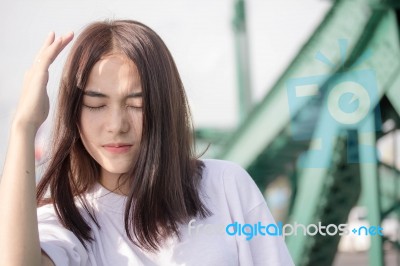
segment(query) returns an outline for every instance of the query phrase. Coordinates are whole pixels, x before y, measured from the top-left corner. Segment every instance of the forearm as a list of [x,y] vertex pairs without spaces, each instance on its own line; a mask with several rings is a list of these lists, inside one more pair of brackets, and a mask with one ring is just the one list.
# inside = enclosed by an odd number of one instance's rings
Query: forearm
[[26,125],[22,126],[14,123],[10,132],[9,144],[0,185],[0,212],[3,216],[0,220],[0,265],[41,265],[41,254],[39,242],[37,215],[35,171],[34,146],[34,141],[36,130],[32,127]]

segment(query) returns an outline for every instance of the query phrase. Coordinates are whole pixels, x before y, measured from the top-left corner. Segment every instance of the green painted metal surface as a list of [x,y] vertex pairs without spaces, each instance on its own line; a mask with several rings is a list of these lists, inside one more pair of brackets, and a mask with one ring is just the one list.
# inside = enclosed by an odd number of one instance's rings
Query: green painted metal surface
[[[378,165],[376,162],[376,154],[370,151],[360,150],[359,155],[365,162],[372,158],[373,163],[361,163],[361,169],[360,169],[362,189],[362,199],[367,207],[368,209],[368,220],[371,225],[381,225],[381,214],[380,191],[378,177]],[[382,237],[379,235],[371,237],[371,246],[369,252],[369,257],[370,265],[379,266],[384,264],[383,252]],[[359,133],[359,138],[364,138],[364,144],[375,147],[376,143],[376,136],[371,129],[371,133],[366,136],[362,136]],[[372,129],[375,127],[375,118],[371,113],[363,126]]]
[[[364,50],[371,49],[374,55],[363,63],[358,65],[360,68],[364,67],[368,67],[375,70],[376,78],[378,82],[378,97],[371,100],[371,105],[375,106],[386,90],[393,86],[393,78],[400,73],[399,68],[399,53],[397,35],[396,19],[393,13],[387,10],[377,10],[372,14],[370,22],[367,27],[369,28],[361,39],[361,43],[355,49],[350,57],[354,57],[354,60],[349,59],[349,63],[356,62],[357,55],[361,55]],[[338,175],[329,175],[329,170],[336,166],[332,165],[329,169],[305,169],[301,175],[301,181],[296,199],[297,206],[293,207],[292,217],[292,221],[299,221],[304,224],[310,224],[323,219],[326,224],[331,223],[326,220],[324,210],[321,206],[321,202],[327,201],[327,194],[323,192],[323,188],[332,184],[336,184],[336,179]],[[329,245],[327,237],[318,244],[318,237],[295,236],[288,239],[288,245],[296,262],[300,265],[315,265],[315,263],[332,263],[334,256],[334,251],[339,239],[331,240],[332,245]],[[360,183],[365,185],[361,187],[352,186],[352,191],[345,190],[342,186],[340,192],[348,199],[340,205],[336,205],[334,201],[326,203],[324,205],[347,210],[341,216],[337,217],[338,223],[345,223],[350,208],[355,204],[356,200],[352,195],[358,195],[361,189],[371,188],[365,184],[372,176],[365,177],[365,173],[371,173],[364,168],[372,167],[361,164],[361,174],[356,174],[357,169],[352,170],[354,173],[353,178],[363,177]],[[374,262],[371,255],[371,265],[382,265],[377,262],[382,260],[382,251],[377,247],[382,245],[377,239],[377,243],[373,241],[371,251],[377,259]],[[368,205],[372,213],[376,214],[378,208],[376,204],[372,204],[373,200],[377,201],[377,196],[373,196]],[[370,224],[379,224],[377,215],[373,215],[369,216]],[[333,143],[330,157],[334,158],[335,153],[342,153],[342,156],[346,156],[336,148],[336,152],[333,148],[337,143]],[[320,260],[316,259],[317,254],[323,254]],[[332,139],[336,134],[333,132],[326,132],[333,135]],[[358,153],[361,157],[366,155],[363,153]],[[325,119],[321,117],[321,124]],[[319,127],[323,130],[326,126]],[[304,254],[311,254],[305,257]]]
[[[368,208],[368,222],[373,225],[380,224],[382,217],[397,211],[400,199],[400,186],[394,186],[399,178],[390,167],[379,162],[363,163],[368,160],[368,153],[364,150],[363,145],[376,146],[376,139],[386,134],[378,130],[363,131],[363,127],[373,120],[384,122],[389,119],[394,119],[398,129],[400,125],[400,52],[397,20],[394,12],[389,5],[382,5],[377,1],[356,0],[352,1],[336,1],[321,24],[271,90],[253,110],[237,130],[221,146],[215,157],[234,161],[246,168],[262,191],[276,178],[283,175],[289,176],[292,183],[292,202],[289,215],[286,221],[290,223],[317,224],[319,220],[324,224],[337,224],[346,223],[350,209],[359,202],[360,195],[369,195],[362,201]],[[376,80],[377,94],[369,99],[371,110],[362,126],[350,129],[331,125],[328,119],[332,114],[327,105],[331,96],[330,92],[335,84],[339,84],[344,72],[358,71],[364,69],[371,69]],[[340,236],[308,236],[298,235],[286,237],[286,241],[296,265],[331,265],[334,259]],[[315,97],[310,97],[295,103],[289,101],[288,86],[292,79],[312,77],[318,76],[318,92]],[[370,265],[383,265],[382,241],[386,240],[378,237],[373,239],[370,251]],[[298,140],[293,138],[296,134],[294,127],[301,130],[301,134],[314,136]],[[308,153],[319,149],[327,143],[321,140],[321,136],[329,141],[324,153]],[[348,161],[355,156],[362,163],[356,163]],[[324,167],[311,165],[317,161]],[[323,59],[325,53],[325,64],[315,58]],[[370,56],[365,57],[367,51],[373,51]],[[375,112],[379,106],[380,114]],[[358,80],[361,76],[352,76]]]
[[251,109],[252,105],[251,83],[249,47],[246,21],[246,17],[245,0],[235,0],[234,10],[235,16],[234,15],[233,25],[235,41],[235,45],[237,66],[237,76],[239,107],[239,119],[240,123],[244,121]]
[[[338,1],[318,28],[316,32],[310,40],[306,43],[290,66],[274,86],[268,95],[254,109],[247,118],[243,125],[236,131],[223,151],[215,157],[223,158],[237,162],[247,168],[252,164],[267,146],[280,135],[282,129],[286,128],[290,121],[288,101],[286,90],[286,82],[288,78],[310,76],[318,74],[332,73],[333,70],[329,67],[314,59],[315,55],[318,51],[329,51],[331,62],[337,66],[340,61],[340,53],[337,46],[337,40],[343,38],[348,40],[349,50],[351,51],[363,32],[369,18],[368,13],[373,11],[367,9],[365,5],[364,1]],[[343,20],[343,16],[349,18],[348,20]],[[246,152],[242,152],[244,148]],[[299,109],[303,106],[298,106]]]

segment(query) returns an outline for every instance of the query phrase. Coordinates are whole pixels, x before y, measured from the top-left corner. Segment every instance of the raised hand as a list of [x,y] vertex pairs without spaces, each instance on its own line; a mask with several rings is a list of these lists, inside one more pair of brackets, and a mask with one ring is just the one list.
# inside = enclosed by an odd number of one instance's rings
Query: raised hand
[[47,117],[49,110],[49,101],[46,88],[49,76],[48,71],[49,67],[56,57],[73,38],[73,33],[69,33],[55,40],[55,35],[52,31],[46,39],[36,58],[34,63],[25,75],[22,92],[10,132],[10,136],[3,174],[0,184],[0,212],[5,219],[0,219],[0,265],[43,265],[42,257],[39,239],[37,216],[34,146],[35,136],[39,127]]
[[24,79],[22,92],[14,119],[13,124],[20,127],[33,129],[35,133],[48,116],[49,110],[49,100],[46,88],[47,86],[49,75],[48,71],[49,67],[60,53],[73,38],[73,33],[71,32],[64,35],[56,39],[53,31],[47,37],[43,45],[37,55],[33,64],[26,73]]

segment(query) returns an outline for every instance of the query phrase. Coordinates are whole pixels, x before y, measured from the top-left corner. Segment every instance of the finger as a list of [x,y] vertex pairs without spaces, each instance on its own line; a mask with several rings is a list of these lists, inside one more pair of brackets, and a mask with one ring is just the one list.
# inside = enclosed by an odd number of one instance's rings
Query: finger
[[69,33],[55,39],[48,47],[44,49],[40,55],[40,58],[38,59],[38,63],[43,66],[43,67],[48,68],[58,55],[73,38],[73,32],[69,32]]
[[50,49],[49,54],[50,60],[50,64],[51,64],[64,48],[70,43],[74,36],[74,32],[70,32],[60,37],[57,41],[54,46],[54,49]]
[[45,40],[35,58],[35,62],[36,61],[40,60],[40,56],[46,48],[50,46],[54,41],[55,37],[55,33],[54,32],[50,32],[47,36]]
[[61,44],[57,52],[57,55],[71,42],[74,36],[74,33],[72,32],[68,32],[68,33],[62,36],[61,39]]

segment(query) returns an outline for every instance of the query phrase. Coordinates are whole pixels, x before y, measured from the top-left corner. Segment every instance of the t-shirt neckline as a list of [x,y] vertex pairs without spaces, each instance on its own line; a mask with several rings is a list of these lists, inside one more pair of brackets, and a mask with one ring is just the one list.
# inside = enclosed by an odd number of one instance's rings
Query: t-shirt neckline
[[98,182],[96,182],[93,187],[90,193],[90,197],[93,201],[102,206],[110,210],[117,212],[123,212],[127,198],[127,196],[121,195],[109,190],[102,185]]

